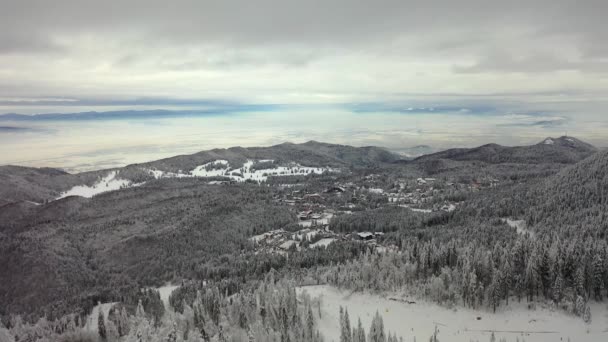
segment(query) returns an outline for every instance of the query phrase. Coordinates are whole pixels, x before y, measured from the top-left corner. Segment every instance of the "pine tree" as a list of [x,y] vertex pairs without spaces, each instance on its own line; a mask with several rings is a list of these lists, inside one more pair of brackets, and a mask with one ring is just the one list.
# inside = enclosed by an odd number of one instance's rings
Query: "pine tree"
[[593,274],[592,273],[593,289],[596,300],[601,301],[602,299],[602,290],[604,286],[603,281],[603,275],[604,271],[603,266],[603,260],[598,252],[594,257],[592,264],[592,268]]
[[142,301],[143,300],[139,299],[138,304],[136,310],[136,317],[141,318],[145,317],[145,312],[143,306]]
[[359,317],[358,321],[357,332],[357,342],[366,342],[366,334],[361,321]]
[[345,338],[343,342],[351,342],[351,329],[348,311],[347,308],[344,313],[344,329],[343,333]]
[[128,335],[130,331],[128,330],[130,329],[129,324],[129,318],[126,311],[126,307],[125,309],[124,305],[121,309],[120,316],[120,329],[119,333],[122,336]]
[[306,334],[307,336],[311,341],[314,336],[314,319],[312,309],[310,305],[309,304],[308,309],[306,327]]
[[98,306],[99,310],[98,317],[98,333],[102,340],[105,340],[107,336],[106,326],[102,308],[100,303]]
[[584,296],[585,294],[585,276],[584,267],[579,266],[576,271],[575,277],[575,281],[576,291],[579,296]]
[[173,322],[173,325],[171,330],[166,339],[166,342],[177,342],[177,326],[175,322]]
[[369,337],[368,341],[371,342],[386,342],[386,337],[384,329],[383,320],[378,311],[376,311],[376,313],[372,321],[369,333]]
[[498,272],[495,272],[491,283],[489,289],[489,299],[493,308],[493,311],[496,312],[496,307],[500,305],[500,300],[502,297],[501,292],[502,286],[501,281],[502,277],[502,273],[500,271],[496,271]]
[[578,295],[576,299],[575,306],[575,313],[580,317],[582,317],[584,315],[585,307],[585,302],[582,296]]
[[429,341],[432,342],[439,342],[437,335],[438,337],[438,330],[436,325],[435,328],[433,335],[431,336]]
[[590,324],[592,320],[590,307],[588,306],[586,306],[583,316],[583,320],[586,324]]
[[556,303],[560,303],[562,299],[563,295],[563,279],[560,273],[558,275],[555,280],[552,291],[552,296],[554,300]]
[[346,342],[346,338],[344,335],[345,330],[344,311],[342,306],[340,306],[339,309],[339,316],[340,334],[340,342]]

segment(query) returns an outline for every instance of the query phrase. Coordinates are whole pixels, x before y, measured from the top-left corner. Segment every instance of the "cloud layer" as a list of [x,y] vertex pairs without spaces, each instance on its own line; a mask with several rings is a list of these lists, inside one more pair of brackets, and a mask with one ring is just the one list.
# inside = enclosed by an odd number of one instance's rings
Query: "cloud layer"
[[604,43],[607,37],[604,18],[608,5],[605,1],[574,1],[552,0],[498,2],[494,1],[408,1],[404,0],[260,1],[233,0],[219,1],[101,1],[71,0],[45,1],[24,0],[3,3],[0,7],[0,90],[4,97],[64,97],[124,100],[143,97],[188,98],[274,103],[313,103],[400,100],[417,96],[508,94],[533,95],[604,96],[608,85],[608,49]]

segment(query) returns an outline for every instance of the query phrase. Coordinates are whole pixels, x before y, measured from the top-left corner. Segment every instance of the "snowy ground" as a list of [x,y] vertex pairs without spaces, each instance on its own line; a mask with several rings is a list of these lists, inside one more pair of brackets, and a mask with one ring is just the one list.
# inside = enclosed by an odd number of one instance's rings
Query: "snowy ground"
[[575,342],[593,342],[608,341],[608,311],[605,304],[591,303],[593,322],[588,326],[579,318],[560,312],[546,309],[528,310],[524,304],[514,304],[508,308],[502,308],[495,314],[488,311],[459,308],[457,310],[444,308],[437,305],[418,301],[414,304],[409,304],[399,301],[387,299],[377,295],[345,292],[327,285],[300,287],[297,293],[307,292],[313,297],[321,297],[322,317],[319,321],[320,330],[328,342],[339,341],[339,306],[348,308],[351,324],[356,324],[359,316],[367,333],[374,313],[378,311],[383,316],[385,329],[403,337],[405,342],[428,340],[437,325],[439,332],[438,339],[443,342],[490,341],[491,331],[495,331],[496,341],[504,337],[508,341],[524,340],[528,342],[570,341]]
[[427,213],[432,213],[432,210],[428,209],[424,209],[412,208],[408,205],[399,205],[399,207],[402,207],[407,208],[414,212]]
[[57,199],[59,199],[70,196],[79,196],[89,198],[93,197],[95,195],[109,191],[117,190],[126,187],[133,186],[137,186],[141,184],[134,184],[130,181],[122,179],[117,179],[116,177],[118,173],[117,171],[110,171],[108,175],[97,182],[91,186],[82,185],[80,186],[76,186],[69,190],[61,194]]
[[159,292],[162,301],[164,305],[166,310],[170,310],[172,308],[171,307],[169,303],[169,298],[173,291],[177,289],[180,286],[170,285],[167,285],[160,287],[157,289]]
[[[109,311],[117,302],[113,302],[111,303],[105,303],[96,305],[93,309],[91,313],[88,317],[85,325],[84,330],[87,331],[98,332],[98,319],[99,311],[102,310],[104,317],[107,319]],[[171,307],[169,303],[169,297],[175,289],[176,289],[180,286],[171,285],[167,285],[162,287],[157,288],[166,310],[168,311],[172,311]]]
[[336,240],[335,238],[324,238],[310,245],[311,248],[322,247],[327,247],[328,245]]
[[302,220],[298,221],[298,225],[309,228],[314,226],[317,225],[328,225],[331,219],[334,215],[331,213],[323,213],[320,218],[316,219],[314,219]]
[[503,219],[502,218],[503,222],[507,223],[510,227],[515,228],[518,234],[528,234],[533,237],[535,234],[527,228],[527,224],[526,224],[525,220],[512,220],[508,218],[507,219]]
[[107,319],[109,311],[116,303],[116,302],[109,303],[99,304],[94,307],[91,313],[88,317],[85,325],[84,330],[88,331],[97,332],[98,330],[98,321],[99,311],[102,310],[105,319]]
[[[257,162],[250,160],[248,161],[240,168],[236,169],[232,169],[228,161],[224,160],[217,160],[198,166],[189,173],[177,172],[177,173],[151,169],[145,170],[156,179],[166,178],[215,177],[226,177],[238,182],[243,182],[247,180],[251,180],[259,182],[265,182],[271,176],[287,176],[315,174],[321,174],[324,172],[337,172],[339,170],[325,167],[307,167],[294,163],[290,166],[278,166],[274,168],[261,170],[252,170],[252,166]],[[91,186],[84,185],[76,186],[61,194],[56,200],[70,196],[78,196],[90,198],[98,194],[123,188],[143,185],[145,183],[139,183],[135,184],[128,180],[117,178],[118,171],[110,171],[108,175]],[[260,160],[259,162],[273,162],[270,160]]]
[[[207,177],[227,177],[235,181],[242,182],[247,180],[251,180],[259,182],[265,182],[271,176],[280,176],[307,175],[312,173],[319,174],[327,171],[332,172],[337,172],[333,169],[324,167],[306,167],[295,163],[290,166],[277,166],[273,168],[258,170],[252,169],[256,161],[248,160],[241,168],[235,169],[231,168],[229,162],[225,160],[218,160],[198,166],[188,174],[182,173],[172,173],[155,170],[148,170],[155,178]],[[270,160],[261,160],[257,162],[261,163],[273,162]]]

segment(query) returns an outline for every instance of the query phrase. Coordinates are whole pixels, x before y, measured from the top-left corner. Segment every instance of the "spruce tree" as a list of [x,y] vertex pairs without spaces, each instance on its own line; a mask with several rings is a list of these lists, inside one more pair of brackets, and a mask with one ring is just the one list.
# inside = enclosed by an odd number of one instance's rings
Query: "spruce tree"
[[563,293],[563,279],[560,273],[555,280],[552,291],[552,296],[554,300],[556,303],[560,303],[562,299]]
[[344,338],[345,336],[344,342],[351,342],[351,329],[348,311],[349,310],[345,309],[344,316],[344,326],[343,330]]
[[102,340],[105,340],[107,336],[105,321],[102,308],[100,304],[99,306],[98,319],[98,333]]
[[589,306],[586,306],[583,316],[583,320],[586,324],[590,324],[592,320],[591,311]]
[[372,321],[369,333],[369,337],[368,341],[371,342],[386,342],[386,337],[384,329],[383,320],[378,311],[376,311],[376,313]]
[[361,321],[359,317],[358,321],[357,332],[357,338],[358,342],[366,342],[366,334]]

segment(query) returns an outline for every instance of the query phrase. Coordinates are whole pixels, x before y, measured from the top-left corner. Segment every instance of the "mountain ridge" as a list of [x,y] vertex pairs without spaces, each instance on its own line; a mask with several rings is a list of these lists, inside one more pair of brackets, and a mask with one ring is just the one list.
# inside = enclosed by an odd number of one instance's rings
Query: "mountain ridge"
[[187,173],[202,165],[219,160],[226,160],[232,168],[238,168],[242,166],[249,160],[274,160],[277,165],[295,163],[305,166],[317,166],[337,168],[372,168],[385,163],[389,164],[397,160],[399,156],[383,148],[371,146],[357,147],[311,141],[302,144],[286,143],[265,147],[241,147],[219,148],[197,152],[192,154],[175,156],[147,162],[127,165],[123,167],[71,174],[59,169],[47,168],[33,168],[11,165],[0,166],[0,199],[11,201],[24,201],[42,202],[56,198],[60,193],[78,185],[91,185],[109,172],[119,171],[121,178],[137,183],[155,178],[148,173],[141,170],[156,170],[169,173]]
[[536,144],[520,146],[505,146],[493,143],[473,148],[456,148],[422,156],[415,159],[414,162],[421,162],[431,160],[447,159],[457,161],[479,161],[492,164],[509,163],[553,163],[572,164],[584,159],[597,152],[597,148],[578,139],[571,137],[564,136],[557,138],[553,138],[549,137]]

